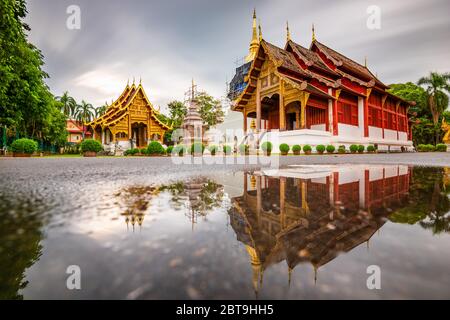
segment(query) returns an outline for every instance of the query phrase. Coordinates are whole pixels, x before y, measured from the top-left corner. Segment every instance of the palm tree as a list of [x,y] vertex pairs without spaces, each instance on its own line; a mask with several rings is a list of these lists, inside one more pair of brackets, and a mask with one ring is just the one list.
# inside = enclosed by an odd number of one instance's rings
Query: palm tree
[[[431,72],[429,76],[424,77],[420,78],[417,84],[421,86],[426,86],[426,89],[428,97],[428,106],[430,110],[432,117],[433,122],[435,126],[438,125],[439,119],[442,113],[447,107],[449,102],[448,97],[446,93],[450,93],[450,73],[446,73],[440,74],[436,72]],[[439,143],[439,139],[440,133],[438,129],[436,132],[436,144]]]
[[68,91],[65,91],[62,96],[57,96],[56,99],[57,100],[62,103],[61,111],[62,111],[67,118],[68,118],[74,115],[77,105],[75,99],[69,95]]
[[85,123],[91,121],[94,115],[95,110],[92,104],[88,103],[83,100],[82,100],[81,104],[76,106],[75,115],[76,120],[82,123],[82,138],[84,141],[85,135]]
[[95,111],[95,117],[97,118],[103,115],[106,111],[108,108],[108,106],[105,102],[105,104],[101,106],[96,108]]

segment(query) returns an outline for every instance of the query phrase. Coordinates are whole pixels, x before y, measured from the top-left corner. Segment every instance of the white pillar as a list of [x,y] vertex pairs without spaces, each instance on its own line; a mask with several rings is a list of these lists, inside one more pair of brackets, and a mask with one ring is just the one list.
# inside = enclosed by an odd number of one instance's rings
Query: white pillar
[[102,144],[105,144],[105,132],[103,128],[102,129],[102,134],[101,138]]
[[364,137],[364,98],[362,97],[358,97],[358,125],[360,133],[360,137]]

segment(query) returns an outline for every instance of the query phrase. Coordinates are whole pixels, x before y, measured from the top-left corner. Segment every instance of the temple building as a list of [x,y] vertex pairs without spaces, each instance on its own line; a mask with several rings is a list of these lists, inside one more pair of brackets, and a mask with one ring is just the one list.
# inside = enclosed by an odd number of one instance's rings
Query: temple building
[[159,111],[154,108],[147,96],[141,83],[137,85],[133,83],[131,86],[127,84],[123,92],[108,108],[105,113],[100,117],[87,124],[93,134],[93,138],[98,140],[106,147],[115,147],[116,145],[122,150],[126,150],[130,148],[139,148],[146,147],[150,141],[158,141],[163,143],[164,133],[171,128],[161,120]]
[[292,40],[288,25],[286,27],[286,42],[283,49],[264,40],[260,28],[258,36],[256,25],[256,17],[254,13],[252,37],[248,58],[252,60],[238,68],[235,76],[231,82],[229,95],[233,100],[232,110],[241,112],[244,117],[243,130],[247,133],[249,118],[256,121],[256,130],[260,135],[261,140],[268,139],[274,142],[276,151],[279,143],[310,145],[315,146],[319,144],[348,145],[355,144],[376,145],[379,150],[400,150],[412,146],[412,138],[407,114],[410,103],[388,92],[389,87],[382,82],[368,69],[367,65],[361,65],[318,41],[313,28],[312,41],[308,49]]
[[83,130],[84,132],[84,136],[88,138],[90,138],[91,134],[92,133],[86,129],[89,129],[85,126],[79,121],[73,120],[74,119],[70,119],[66,120],[66,129],[68,133],[67,140],[67,142],[77,144],[81,142],[83,138]]
[[288,169],[262,171],[251,174],[245,173],[243,177],[243,195],[232,198],[232,205],[229,211],[230,223],[236,234],[237,240],[243,244],[249,256],[249,262],[252,272],[252,284],[256,293],[262,288],[264,270],[285,260],[290,282],[291,273],[298,264],[309,264],[314,272],[314,281],[317,281],[319,269],[333,260],[341,253],[347,252],[364,243],[368,246],[371,238],[384,224],[391,213],[407,205],[411,172],[409,166],[397,165],[374,165],[370,167],[359,165],[331,166],[305,166]]

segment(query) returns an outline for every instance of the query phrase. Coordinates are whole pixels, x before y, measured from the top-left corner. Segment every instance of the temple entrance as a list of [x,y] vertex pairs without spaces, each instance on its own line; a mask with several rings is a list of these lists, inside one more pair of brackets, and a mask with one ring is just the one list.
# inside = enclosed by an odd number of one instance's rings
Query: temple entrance
[[286,130],[295,130],[296,126],[296,113],[287,113],[286,116]]
[[142,123],[136,123],[132,124],[132,132],[133,146],[139,148],[146,147],[147,145],[148,138],[147,137],[147,125],[146,125]]

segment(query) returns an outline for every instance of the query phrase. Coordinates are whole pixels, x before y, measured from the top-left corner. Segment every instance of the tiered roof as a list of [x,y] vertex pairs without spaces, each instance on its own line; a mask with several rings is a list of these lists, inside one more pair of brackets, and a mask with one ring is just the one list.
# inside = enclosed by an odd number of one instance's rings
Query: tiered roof
[[87,125],[93,127],[99,125],[103,127],[113,126],[121,120],[128,115],[128,109],[132,102],[139,92],[141,92],[147,104],[151,110],[151,114],[154,120],[161,125],[164,129],[171,129],[170,126],[161,121],[156,115],[159,114],[159,111],[155,109],[149,100],[141,84],[137,85],[137,86],[133,83],[131,86],[128,84],[118,98],[111,104],[103,115],[86,124]]

